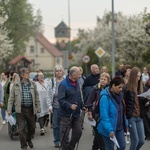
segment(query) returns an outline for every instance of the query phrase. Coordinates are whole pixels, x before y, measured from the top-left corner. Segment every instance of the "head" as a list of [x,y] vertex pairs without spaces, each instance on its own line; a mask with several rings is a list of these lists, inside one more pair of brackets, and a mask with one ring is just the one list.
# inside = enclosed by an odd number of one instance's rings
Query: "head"
[[91,64],[91,71],[93,75],[97,75],[99,72],[99,68],[97,64],[93,64],[92,66]]
[[80,72],[80,76],[82,76],[83,72],[82,66],[81,68],[79,65]]
[[19,75],[21,80],[29,80],[29,69],[27,68],[21,68],[19,71]]
[[121,70],[121,75],[124,77],[129,77],[130,72],[132,67],[131,66],[131,65],[126,64],[126,66],[125,64]]
[[124,64],[123,63],[119,65],[119,70],[121,70],[124,66]]
[[118,76],[117,76],[113,78],[110,83],[110,88],[113,93],[118,94],[121,92],[124,85],[124,81],[122,77]]
[[41,68],[39,68],[35,71],[38,73],[42,72],[43,74],[43,69]]
[[59,77],[63,77],[64,73],[64,69],[62,65],[56,65],[54,68],[54,75],[56,78]]
[[44,74],[41,72],[40,71],[37,75],[37,81],[41,82],[44,81]]
[[101,86],[104,87],[110,83],[110,75],[108,73],[104,72],[100,75],[100,77],[99,81]]
[[134,92],[137,93],[137,89],[141,92],[139,93],[143,92],[143,87],[142,83],[141,72],[139,68],[135,67],[133,67],[130,72],[130,73],[127,85],[128,89],[129,89]]
[[148,70],[145,66],[143,69],[143,73],[147,74]]
[[108,68],[106,66],[102,66],[101,71],[101,73],[105,72],[108,73]]
[[69,73],[69,78],[73,81],[77,81],[80,76],[80,71],[79,67],[75,66],[74,66],[70,68]]
[[2,72],[1,76],[1,80],[2,80],[6,81],[9,77],[9,72],[5,71],[7,72]]
[[18,74],[16,73],[14,73],[13,78],[14,76],[14,80],[15,82],[20,80],[20,78]]

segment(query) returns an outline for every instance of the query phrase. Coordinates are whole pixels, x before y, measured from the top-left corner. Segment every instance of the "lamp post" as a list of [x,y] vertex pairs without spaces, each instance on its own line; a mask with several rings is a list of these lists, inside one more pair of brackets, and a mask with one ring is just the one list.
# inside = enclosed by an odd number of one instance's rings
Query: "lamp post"
[[112,77],[116,76],[115,75],[115,40],[114,27],[114,0],[112,0]]

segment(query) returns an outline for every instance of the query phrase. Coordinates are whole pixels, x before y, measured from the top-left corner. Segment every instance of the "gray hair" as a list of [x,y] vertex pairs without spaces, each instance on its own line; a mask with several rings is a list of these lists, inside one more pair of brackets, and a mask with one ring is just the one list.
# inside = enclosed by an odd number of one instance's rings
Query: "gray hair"
[[79,67],[75,66],[74,66],[72,67],[71,67],[69,71],[69,75],[71,76],[75,73],[80,70]]
[[26,67],[22,68],[19,70],[19,75],[21,80],[22,79],[22,75],[27,71],[29,71],[29,68],[24,68]]

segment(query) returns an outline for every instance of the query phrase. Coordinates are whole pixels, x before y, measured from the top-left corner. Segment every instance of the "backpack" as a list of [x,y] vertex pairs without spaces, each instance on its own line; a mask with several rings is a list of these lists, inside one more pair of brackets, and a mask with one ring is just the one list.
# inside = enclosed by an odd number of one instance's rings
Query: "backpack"
[[[95,104],[93,110],[93,118],[97,121],[95,122],[99,122],[100,115],[100,111],[99,104],[101,96],[100,97],[100,98],[95,101]],[[95,93],[100,95],[101,88],[98,87],[98,85],[95,85],[94,87],[96,91],[97,92]]]

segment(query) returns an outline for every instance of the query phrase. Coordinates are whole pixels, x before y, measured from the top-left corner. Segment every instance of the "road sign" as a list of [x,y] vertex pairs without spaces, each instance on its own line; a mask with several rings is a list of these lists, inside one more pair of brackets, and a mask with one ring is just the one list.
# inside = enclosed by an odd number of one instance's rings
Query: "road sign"
[[87,55],[85,55],[82,57],[82,61],[85,63],[89,63],[90,59],[91,58]]
[[100,59],[105,53],[105,52],[100,46],[95,52],[95,53]]

